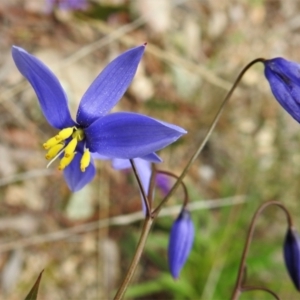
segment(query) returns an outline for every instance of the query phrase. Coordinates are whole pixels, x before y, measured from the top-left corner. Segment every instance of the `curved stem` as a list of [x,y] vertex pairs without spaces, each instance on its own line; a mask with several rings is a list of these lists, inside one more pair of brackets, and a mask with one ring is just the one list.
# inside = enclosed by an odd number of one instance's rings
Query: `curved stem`
[[236,300],[238,299],[240,294],[243,290],[242,283],[244,277],[246,266],[246,259],[249,249],[253,236],[255,225],[257,219],[264,210],[266,208],[269,206],[274,205],[280,207],[285,213],[287,218],[288,226],[292,228],[292,219],[290,214],[286,208],[283,204],[277,201],[268,201],[260,206],[255,213],[253,217],[249,228],[247,237],[245,245],[243,250],[242,257],[240,263],[239,270],[237,278],[235,287],[231,298],[232,300]]
[[167,200],[172,196],[187,173],[193,163],[201,152],[205,146],[217,123],[223,111],[225,106],[239,83],[246,71],[255,64],[259,62],[264,63],[265,59],[261,58],[257,58],[246,65],[242,70],[235,81],[232,87],[223,100],[220,108],[213,121],[205,135],[204,139],[203,140],[198,147],[193,156],[192,156],[184,169],[176,182],[166,197],[162,200],[162,205],[161,203],[160,209]]
[[[185,208],[187,205],[189,200],[188,193],[186,186],[182,180],[180,183],[183,188],[184,194],[183,208]],[[151,214],[154,219],[158,214],[161,209],[161,207],[167,202],[163,201],[165,202],[162,201],[155,210]],[[164,174],[172,177],[177,179],[180,178],[176,175],[172,173],[167,171],[157,170],[156,171],[157,173]]]
[[142,196],[146,209],[146,216],[150,216],[151,212],[151,204],[149,200],[148,199],[142,184],[138,173],[136,169],[136,167],[133,159],[130,159],[130,161],[133,171],[138,183],[140,191],[141,191]]
[[123,298],[125,294],[127,288],[134,274],[136,268],[139,262],[141,256],[144,249],[147,238],[151,228],[154,220],[149,216],[147,216],[144,222],[141,235],[139,240],[135,254],[125,277],[114,298],[114,300],[119,300]]
[[259,290],[264,291],[272,295],[272,297],[273,295],[275,299],[280,300],[280,297],[275,293],[267,288],[261,287],[250,286],[246,286],[242,288],[242,292],[247,291]]

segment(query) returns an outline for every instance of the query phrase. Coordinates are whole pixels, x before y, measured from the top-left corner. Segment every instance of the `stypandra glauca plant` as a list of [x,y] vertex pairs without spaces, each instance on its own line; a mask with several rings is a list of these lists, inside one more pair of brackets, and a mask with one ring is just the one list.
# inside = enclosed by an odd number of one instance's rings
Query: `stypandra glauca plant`
[[[196,148],[179,177],[168,171],[159,170],[156,164],[160,163],[161,159],[156,152],[174,142],[187,132],[181,127],[144,115],[128,112],[109,113],[122,97],[133,79],[137,68],[146,48],[145,44],[128,50],[113,60],[96,78],[81,99],[75,121],[71,118],[66,95],[58,79],[43,62],[20,47],[12,46],[12,55],[17,68],[29,82],[34,90],[43,114],[50,126],[58,130],[56,135],[44,142],[43,147],[47,152],[45,157],[49,162],[49,166],[59,160],[58,169],[62,171],[66,182],[71,191],[77,192],[94,179],[96,170],[93,162],[98,159],[110,160],[114,169],[132,168],[139,187],[145,216],[140,236],[133,259],[114,299],[123,299],[142,255],[149,234],[155,220],[163,207],[180,185],[183,189],[184,195],[181,211],[171,227],[168,249],[168,260],[171,276],[178,280],[193,244],[194,235],[198,230],[194,227],[188,207],[188,191],[183,181],[191,166],[203,149],[212,133],[227,103],[246,71],[256,63],[263,63],[265,70],[265,75],[275,97],[284,109],[296,120],[300,123],[300,68],[298,64],[279,58],[269,60],[258,58],[250,62],[240,73],[223,101],[202,142]],[[280,207],[288,216],[288,228],[284,245],[284,259],[289,274],[297,290],[300,288],[300,254],[299,237],[292,225],[291,217],[284,205],[275,201],[262,205],[254,216],[243,254],[237,281],[233,291],[232,299],[236,300],[242,292],[252,289],[264,290],[279,299],[275,293],[265,287],[253,287],[245,285],[245,259],[249,248],[256,219],[267,206],[274,205]],[[165,197],[155,206],[153,200],[156,185],[164,190]],[[167,179],[172,177],[177,179],[172,187]]]

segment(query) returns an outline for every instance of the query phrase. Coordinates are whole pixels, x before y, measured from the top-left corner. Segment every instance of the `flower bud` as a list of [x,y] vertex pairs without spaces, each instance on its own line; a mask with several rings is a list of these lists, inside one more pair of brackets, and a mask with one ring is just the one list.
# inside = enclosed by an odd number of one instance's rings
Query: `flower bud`
[[173,224],[171,231],[169,243],[168,248],[168,256],[169,268],[172,275],[174,279],[178,278],[181,270],[185,263],[191,250],[194,238],[194,227],[189,211],[184,208],[178,217]]
[[155,179],[156,185],[160,190],[162,192],[163,196],[166,196],[169,192],[170,191],[172,186],[171,184],[170,177],[167,175],[161,173],[157,173],[159,174],[156,174],[156,178]]
[[300,291],[300,238],[298,233],[293,228],[289,228],[286,235],[284,245],[284,258],[286,267],[291,278],[297,290]]
[[278,57],[264,62],[265,68],[265,75],[270,85],[273,94],[277,100],[281,105],[296,121],[300,122],[300,64],[286,60],[283,58]]

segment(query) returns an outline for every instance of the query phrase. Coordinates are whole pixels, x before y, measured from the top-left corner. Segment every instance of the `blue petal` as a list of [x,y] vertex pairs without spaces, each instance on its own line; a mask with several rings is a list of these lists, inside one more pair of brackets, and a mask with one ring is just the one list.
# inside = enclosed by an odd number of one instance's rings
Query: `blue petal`
[[67,98],[58,80],[52,72],[38,59],[21,48],[14,46],[12,48],[12,55],[16,65],[22,75],[29,81],[36,93],[43,113],[50,125],[58,129],[74,126],[74,122],[71,118],[67,103]]
[[86,0],[65,0],[63,1],[59,1],[58,5],[59,9],[64,10],[85,10],[87,8],[87,4]]
[[121,98],[130,84],[136,72],[136,70],[146,47],[143,45],[127,51],[119,56],[114,60],[101,72],[88,89],[81,100],[77,114],[77,122],[82,126],[86,127],[99,118],[105,116],[115,105]]
[[282,58],[276,58],[265,61],[265,75],[269,82],[272,91],[274,95],[277,100],[281,105],[296,121],[300,122],[300,78],[299,80],[300,65],[296,63],[288,61]]
[[170,192],[172,186],[171,184],[170,177],[168,175],[160,173],[157,174],[155,179],[156,185],[161,191],[164,197],[165,196]]
[[69,187],[71,191],[76,192],[83,188],[86,185],[90,182],[91,182],[94,177],[96,172],[95,168],[94,163],[91,159],[91,161],[90,165],[86,168],[85,172],[80,171],[80,161],[82,157],[82,155],[79,151],[75,156],[73,160],[70,164],[64,171],[64,176],[68,186]]
[[[162,161],[162,159],[155,153],[151,153],[143,157],[140,158],[146,160],[154,163],[161,163]],[[106,156],[98,154],[100,153],[95,152],[91,154],[93,158],[93,159],[104,160],[109,160],[112,159]],[[113,159],[119,161],[120,160],[120,163],[122,164],[121,160],[122,161],[127,161],[126,165],[128,165],[128,167],[120,168],[116,168],[113,166],[115,169],[119,169],[130,168],[131,166],[130,162],[128,159]],[[117,163],[118,165],[118,162]],[[114,163],[113,164],[114,166]]]
[[151,176],[152,171],[151,167],[151,163],[147,161],[140,158],[135,158],[134,161],[136,169],[141,181],[143,187],[146,194],[148,194],[149,187]]
[[131,164],[129,159],[124,159],[114,158],[116,159],[112,159],[112,167],[116,170],[120,170],[129,169],[131,168]]
[[[136,169],[141,181],[141,183],[146,194],[147,196],[148,194],[151,176],[152,172],[151,163],[145,160],[139,158],[135,158],[134,161]],[[146,213],[146,208],[142,194],[141,195],[142,208],[144,213],[145,215]]]
[[[143,187],[146,194],[148,194],[149,187],[151,176],[152,171],[151,167],[151,163],[141,158],[135,158],[134,161],[136,169],[141,181],[141,183]],[[113,168],[117,170],[121,170],[128,169],[132,167],[129,159],[117,159],[117,158],[112,160],[112,164]],[[146,208],[144,203],[142,193],[141,196],[143,211],[146,212]]]
[[141,158],[150,162],[157,163],[161,163],[163,160],[155,153],[151,153],[147,155],[142,157]]
[[112,113],[100,119],[95,122],[85,130],[87,145],[91,152],[98,152],[99,154],[113,158],[133,158],[142,157],[159,150],[176,141],[181,136],[187,132],[178,126],[174,130],[173,125],[162,122],[146,116],[132,113]]

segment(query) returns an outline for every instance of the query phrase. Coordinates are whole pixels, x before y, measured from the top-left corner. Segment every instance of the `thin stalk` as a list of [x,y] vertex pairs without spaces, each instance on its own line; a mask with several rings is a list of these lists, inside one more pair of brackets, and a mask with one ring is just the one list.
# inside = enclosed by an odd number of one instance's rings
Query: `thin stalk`
[[245,245],[243,250],[242,257],[240,263],[239,270],[237,278],[236,283],[231,299],[233,300],[237,300],[239,297],[244,288],[243,289],[242,283],[243,285],[244,276],[246,268],[246,258],[248,254],[250,245],[252,241],[256,222],[261,213],[265,210],[264,209],[270,206],[274,205],[280,207],[285,213],[287,218],[288,226],[291,227],[293,226],[291,215],[283,204],[277,201],[268,201],[260,206],[255,213],[253,217],[249,228],[247,237]]
[[[196,151],[189,161],[174,185],[158,207],[155,211],[155,215],[157,215],[161,209],[163,205],[174,193],[180,184],[187,173],[191,166],[203,149],[206,144],[216,125],[226,104],[243,76],[248,69],[253,65],[258,62],[262,62],[262,63],[266,60],[262,58],[257,58],[245,66],[238,76],[232,87],[225,97],[217,114],[214,119],[203,140],[198,147]],[[133,160],[130,160],[136,177],[138,181],[141,192],[147,209],[147,213],[144,225],[142,231],[140,239],[132,262],[129,268],[129,270],[114,299],[121,299],[124,295],[128,285],[134,273],[141,256],[143,250],[149,233],[154,220],[150,216],[151,214],[150,205],[141,183],[140,179],[136,170]]]
[[275,293],[269,289],[268,288],[260,287],[250,286],[246,286],[242,288],[242,292],[247,291],[260,290],[268,293],[272,295],[275,299],[280,300],[279,296]]
[[148,190],[148,200],[150,203],[152,207],[153,202],[154,192],[155,182],[156,172],[156,168],[154,163],[152,163],[151,166],[152,171],[150,179],[150,182]]
[[114,298],[114,300],[119,300],[123,298],[127,289],[128,286],[133,276],[140,259],[144,249],[147,238],[153,223],[154,219],[153,219],[149,216],[147,216],[144,222],[141,235],[139,240],[135,254],[125,277]]
[[194,162],[205,146],[215,127],[223,111],[225,106],[229,100],[240,81],[247,70],[255,64],[259,62],[264,63],[265,59],[261,58],[257,58],[246,65],[242,70],[235,81],[232,87],[223,100],[219,110],[215,117],[206,134],[203,140],[198,147],[193,156],[192,156],[184,169],[176,182],[166,197],[162,200],[162,204],[160,205],[160,209],[167,200],[172,196],[187,173],[191,166]]
[[[187,205],[189,200],[188,193],[186,186],[182,180],[180,183],[183,189],[184,193],[183,207],[184,209]],[[161,206],[167,202],[161,202],[155,210],[154,208],[154,210],[151,215],[154,219],[158,214],[161,209]],[[157,173],[164,174],[177,179],[177,181],[179,177],[176,175],[172,173],[167,171],[157,170],[156,171]]]
[[146,194],[140,179],[138,172],[137,172],[135,164],[133,159],[130,159],[130,161],[133,171],[138,183],[140,191],[142,195],[143,200],[146,208],[146,216],[150,216],[151,214],[151,205]]

